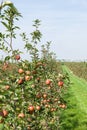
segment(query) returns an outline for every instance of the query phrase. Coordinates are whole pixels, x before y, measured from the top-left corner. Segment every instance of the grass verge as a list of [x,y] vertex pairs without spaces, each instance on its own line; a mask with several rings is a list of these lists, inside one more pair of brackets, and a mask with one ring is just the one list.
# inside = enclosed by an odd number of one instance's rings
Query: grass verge
[[68,92],[64,97],[65,101],[66,99],[67,105],[67,109],[61,112],[61,116],[60,121],[61,125],[60,130],[87,130],[87,99],[86,101],[87,97],[87,83],[83,80],[74,75],[71,72],[66,66],[63,66],[63,70],[65,74],[67,72],[69,74],[71,82],[69,89],[68,87]]

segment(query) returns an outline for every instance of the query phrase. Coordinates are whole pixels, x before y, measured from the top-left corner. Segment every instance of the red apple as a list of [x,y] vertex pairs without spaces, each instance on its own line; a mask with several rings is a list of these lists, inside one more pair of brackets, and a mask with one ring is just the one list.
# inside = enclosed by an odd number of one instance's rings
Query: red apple
[[15,59],[18,60],[20,60],[20,55],[18,53],[16,56],[15,54]]
[[20,68],[18,71],[18,73],[22,74],[24,71],[24,70]]
[[58,84],[59,87],[62,87],[64,83],[63,81],[59,81]]
[[45,81],[46,85],[50,85],[51,84],[51,80],[49,79],[48,79]]
[[23,83],[23,78],[20,78],[18,81],[18,83],[19,85]]
[[6,117],[8,115],[8,111],[6,110],[1,111],[3,112],[4,117]]
[[32,105],[28,107],[28,111],[32,114],[33,113],[35,109],[34,106],[33,107]]

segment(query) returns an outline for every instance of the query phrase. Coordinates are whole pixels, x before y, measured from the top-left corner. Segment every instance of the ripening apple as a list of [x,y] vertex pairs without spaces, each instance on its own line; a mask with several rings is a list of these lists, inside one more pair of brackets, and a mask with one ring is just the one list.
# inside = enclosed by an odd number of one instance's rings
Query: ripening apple
[[63,81],[59,81],[58,84],[59,87],[62,87],[64,83]]
[[28,70],[24,72],[27,74],[25,75],[30,75],[32,73]]
[[20,74],[24,73],[24,70],[20,68],[18,71],[19,75]]
[[30,76],[26,75],[25,77],[25,81],[28,81],[32,78]]
[[1,111],[3,112],[4,117],[6,117],[8,115],[8,111],[6,110]]
[[11,87],[8,85],[6,85],[5,88],[7,90]]
[[20,78],[18,81],[18,83],[19,85],[23,83],[23,78]]
[[65,107],[66,109],[66,105],[64,104],[60,104],[59,107],[64,109]]
[[33,105],[31,105],[28,107],[28,111],[32,114],[33,113],[35,109]]
[[44,100],[45,99],[47,98],[47,94],[45,92],[43,95]]
[[16,55],[15,56],[15,60],[20,60],[20,55],[18,54]]
[[41,106],[37,105],[39,106],[36,106],[36,110],[40,111],[41,110]]
[[24,113],[19,113],[18,117],[20,118],[24,118],[25,117]]
[[51,80],[49,79],[48,79],[45,81],[46,85],[50,85],[51,84]]

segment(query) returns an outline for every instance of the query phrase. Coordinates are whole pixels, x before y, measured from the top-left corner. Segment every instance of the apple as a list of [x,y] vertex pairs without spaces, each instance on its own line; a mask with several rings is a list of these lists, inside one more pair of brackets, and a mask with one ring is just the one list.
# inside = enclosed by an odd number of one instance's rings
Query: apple
[[19,113],[18,117],[20,118],[24,118],[25,117],[24,113]]
[[27,130],[31,130],[31,127],[29,126],[28,125]]
[[56,108],[51,108],[50,111],[52,112],[56,111]]
[[48,90],[52,89],[51,88],[51,86],[48,86]]
[[62,108],[66,108],[66,105],[64,104],[62,104]]
[[48,108],[52,107],[48,104],[45,104],[46,109],[47,108]]
[[7,90],[11,87],[8,85],[6,85],[5,88]]
[[16,55],[15,56],[15,60],[20,60],[20,55],[18,54]]
[[48,79],[45,81],[46,85],[50,85],[51,84],[51,80],[49,79]]
[[58,102],[58,99],[56,98],[55,97],[54,102]]
[[20,74],[24,73],[24,70],[20,68],[18,71],[19,75]]
[[25,81],[28,81],[32,78],[30,76],[26,75],[25,77]]
[[33,113],[35,109],[33,105],[32,105],[28,107],[28,111],[31,113]]
[[18,81],[18,83],[19,85],[23,83],[23,78],[20,78]]
[[64,83],[63,81],[59,81],[58,84],[59,87],[62,87]]
[[60,104],[59,107],[64,109],[65,107],[66,109],[66,105],[64,104]]
[[3,112],[4,117],[6,117],[8,115],[8,111],[6,110],[1,111]]
[[47,99],[48,104],[50,101],[51,103],[51,99]]
[[34,84],[32,84],[31,87],[34,88],[37,86]]
[[44,100],[45,99],[47,98],[47,94],[44,93],[43,96]]
[[43,103],[41,104],[46,104],[47,102],[47,100],[45,99],[41,101]]
[[36,106],[36,110],[40,111],[41,107],[42,106]]

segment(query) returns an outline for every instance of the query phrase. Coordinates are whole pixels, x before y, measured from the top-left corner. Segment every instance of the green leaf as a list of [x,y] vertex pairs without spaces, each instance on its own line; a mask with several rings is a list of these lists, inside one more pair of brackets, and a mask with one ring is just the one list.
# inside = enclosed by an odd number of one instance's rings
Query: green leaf
[[11,4],[9,5],[14,13],[19,16],[22,17],[22,16],[14,5],[15,4]]
[[0,35],[1,39],[3,35],[2,34],[1,32]]
[[25,49],[26,47],[29,51],[30,50],[32,49],[32,45],[28,43],[28,44],[25,45]]
[[5,62],[7,60],[10,60],[10,56],[6,56],[5,58]]
[[8,25],[4,22],[0,22],[9,30],[10,29]]
[[16,27],[12,28],[12,30],[16,29],[20,29],[20,27],[14,26]]
[[0,124],[0,130],[4,130],[4,124],[2,124],[4,123]]

